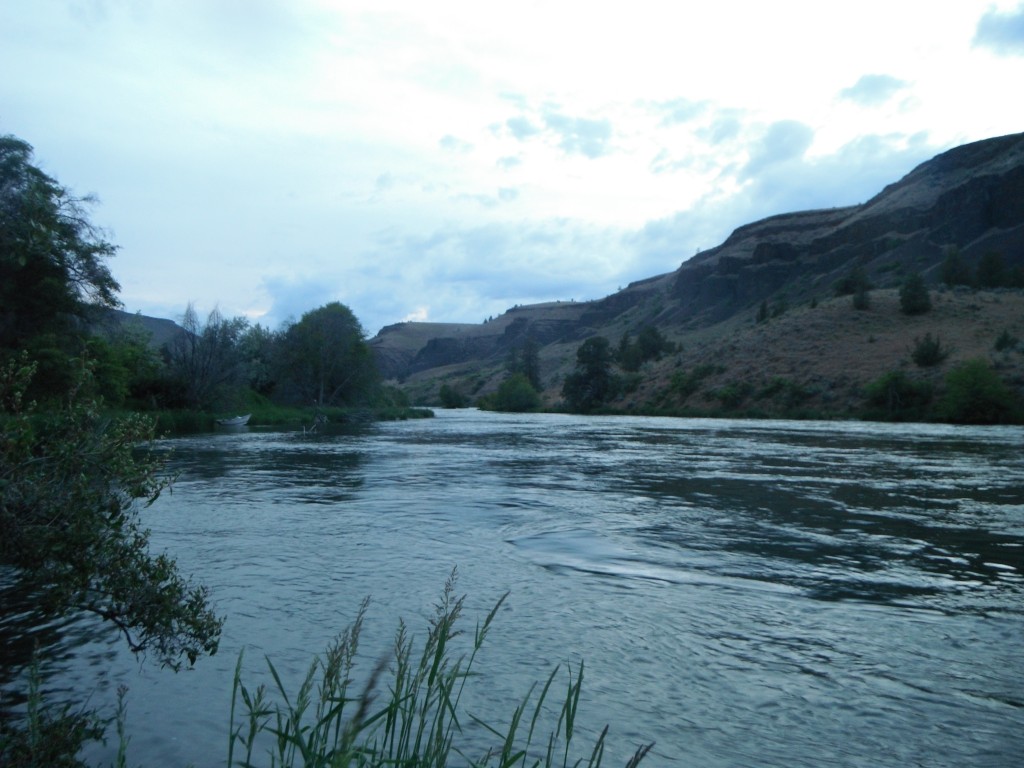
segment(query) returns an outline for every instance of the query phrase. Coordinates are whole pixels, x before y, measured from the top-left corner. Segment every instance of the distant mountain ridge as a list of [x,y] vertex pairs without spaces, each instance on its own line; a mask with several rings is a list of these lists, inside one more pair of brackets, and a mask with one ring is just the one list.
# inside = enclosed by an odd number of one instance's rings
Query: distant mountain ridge
[[672,337],[727,322],[767,301],[790,304],[832,297],[834,283],[855,267],[863,269],[877,288],[896,287],[907,273],[920,272],[931,285],[938,283],[938,270],[948,250],[955,247],[969,264],[991,250],[1001,253],[1008,267],[1024,267],[1024,133],[1020,133],[967,144],[936,155],[861,205],[776,215],[739,227],[720,245],[686,260],[676,271],[638,281],[605,298],[588,302],[557,302],[514,308],[484,324],[402,323],[386,327],[370,342],[384,376],[394,380],[465,375],[498,365],[529,335],[543,347],[577,343],[599,333],[613,340],[650,323]]

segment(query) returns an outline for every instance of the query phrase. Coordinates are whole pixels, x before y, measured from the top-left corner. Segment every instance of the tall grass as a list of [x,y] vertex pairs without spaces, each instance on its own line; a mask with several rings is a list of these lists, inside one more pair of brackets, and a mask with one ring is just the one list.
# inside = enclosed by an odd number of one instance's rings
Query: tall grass
[[[258,765],[324,767],[358,766],[367,768],[400,766],[421,768],[457,765],[509,768],[513,766],[601,766],[608,727],[580,757],[574,740],[583,675],[582,663],[574,674],[569,666],[564,698],[559,708],[547,704],[560,670],[556,667],[538,691],[536,683],[512,713],[508,725],[498,728],[461,709],[463,694],[469,680],[481,680],[471,669],[506,595],[502,597],[475,630],[470,651],[457,656],[452,642],[463,633],[455,628],[463,609],[464,597],[455,597],[453,570],[419,651],[404,622],[399,623],[391,659],[375,665],[357,691],[353,675],[367,602],[362,605],[354,622],[312,664],[294,696],[290,696],[272,662],[267,662],[274,686],[250,690],[242,683],[242,654],[235,668],[227,765],[254,768]],[[653,745],[639,747],[626,766],[637,766]],[[555,721],[542,728],[545,719]]]

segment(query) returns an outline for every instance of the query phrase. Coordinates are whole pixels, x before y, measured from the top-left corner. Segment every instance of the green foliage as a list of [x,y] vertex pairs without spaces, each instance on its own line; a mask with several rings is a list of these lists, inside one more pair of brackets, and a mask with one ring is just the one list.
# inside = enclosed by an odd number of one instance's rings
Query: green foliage
[[947,287],[963,286],[970,286],[974,284],[974,278],[970,268],[961,255],[957,248],[951,247],[947,251],[940,268],[940,278]]
[[979,259],[976,272],[976,281],[978,286],[984,288],[995,288],[1008,286],[1010,282],[1010,273],[1001,254],[994,251],[988,251]]
[[98,402],[79,396],[91,372],[81,371],[82,387],[70,390],[64,410],[39,415],[23,396],[35,369],[24,357],[0,367],[0,401],[5,415],[0,428],[0,564],[13,566],[25,589],[34,591],[42,608],[55,616],[85,609],[115,624],[134,652],[152,651],[162,664],[178,669],[185,659],[192,664],[200,654],[216,652],[222,622],[209,607],[207,589],[191,585],[178,574],[173,558],[149,553],[148,532],[139,525],[138,504],[150,505],[168,484],[159,474],[160,461],[137,449],[152,438],[153,423],[137,415],[110,421],[100,415]]
[[577,350],[577,360],[574,372],[566,376],[562,390],[562,395],[571,411],[583,413],[591,412],[612,398],[617,393],[617,380],[611,371],[613,359],[609,341],[602,336],[588,338]]
[[943,347],[939,337],[926,333],[924,337],[915,338],[915,344],[912,354],[913,361],[920,367],[932,367],[940,364],[948,357],[950,350]]
[[211,409],[221,403],[229,391],[240,384],[243,373],[239,351],[239,342],[247,328],[247,322],[242,318],[227,319],[216,309],[210,312],[205,323],[201,323],[191,302],[187,307],[181,322],[182,331],[166,345],[166,352],[171,373],[180,383],[185,396],[185,402],[190,408]]
[[117,251],[89,221],[86,209],[91,199],[77,198],[32,163],[32,146],[12,136],[0,136],[0,350],[28,351],[38,367],[39,374],[33,382],[33,398],[58,399],[73,375],[74,361],[80,354],[88,321],[98,307],[116,307],[118,285],[104,262]]
[[713,396],[726,408],[733,409],[739,406],[750,394],[753,386],[746,382],[732,382],[714,391]]
[[760,305],[756,317],[756,322],[759,324],[766,322],[770,317],[770,311],[766,298]]
[[[557,666],[538,690],[536,683],[512,713],[507,728],[499,728],[461,710],[466,684],[478,678],[473,666],[506,596],[500,599],[471,636],[458,630],[465,598],[454,595],[455,573],[446,586],[422,646],[417,648],[404,623],[400,623],[395,639],[392,664],[379,663],[369,673],[361,690],[353,690],[360,635],[367,608],[365,601],[353,624],[329,646],[323,658],[315,658],[297,693],[289,695],[271,661],[267,661],[274,687],[251,690],[242,683],[242,655],[236,665],[230,720],[228,766],[254,766],[262,754],[271,766],[358,766],[369,768],[392,766],[443,767],[456,764],[510,768],[514,766],[600,766],[608,728],[600,733],[595,746],[576,756],[574,743],[584,670],[582,663],[574,675],[571,666],[561,707],[547,704],[556,689]],[[627,766],[637,766],[653,745],[638,748]],[[460,637],[472,637],[467,651],[458,657],[455,650]],[[374,695],[380,688],[388,693],[380,705],[374,704]],[[553,723],[546,736],[542,732],[545,718],[553,716]],[[471,742],[467,737],[471,722],[479,727]],[[385,686],[381,679],[387,671],[391,677]]]
[[916,421],[925,419],[933,396],[933,391],[930,383],[911,380],[903,371],[893,371],[885,374],[867,386],[865,392],[867,402],[870,407],[869,417],[894,421]]
[[539,355],[539,345],[530,333],[520,347],[512,350],[508,364],[508,370],[511,375],[520,374],[524,376],[534,390],[539,392],[542,388]]
[[1020,415],[1014,394],[987,362],[978,358],[959,364],[946,375],[945,392],[940,404],[940,412],[943,418],[954,423],[987,424],[1005,423],[1019,420]]
[[338,302],[333,302],[315,310],[305,313],[300,320],[285,331],[280,341],[279,362],[282,381],[287,386],[286,399],[304,404],[314,403],[321,406],[358,404],[369,399],[380,382],[370,347],[366,344],[363,329],[349,308]]
[[722,373],[725,369],[721,366],[710,364],[705,364],[696,367],[688,372],[677,371],[673,374],[670,384],[670,390],[684,400],[699,390],[702,383],[708,377]]
[[836,297],[840,297],[870,291],[873,287],[864,269],[860,266],[856,266],[847,274],[835,283],[834,289]]
[[539,410],[542,400],[525,375],[521,373],[517,373],[504,380],[495,394],[489,398],[482,398],[477,404],[482,408],[505,412],[527,412]]
[[[37,659],[34,658],[29,673],[27,711],[22,725],[5,716],[0,718],[0,764],[9,768],[85,768],[86,764],[76,757],[87,742],[102,741],[105,729],[104,724],[94,712],[84,709],[75,709],[69,702],[57,707],[45,705],[41,689],[41,680]],[[119,689],[119,699],[123,702],[124,689]],[[119,714],[123,714],[123,708],[119,708]]]
[[633,372],[637,371],[644,362],[661,358],[662,354],[674,349],[674,345],[666,339],[656,327],[648,325],[641,329],[634,343],[628,333],[622,336],[616,355],[616,360],[621,368],[626,371]]
[[448,383],[441,385],[439,392],[439,396],[442,406],[449,409],[464,408],[469,405],[469,398]]
[[1015,349],[1019,343],[1019,339],[1013,335],[1005,328],[996,339],[994,343],[994,349],[999,352]]
[[911,315],[924,314],[932,308],[931,298],[923,279],[919,273],[915,273],[907,277],[902,285],[899,293],[901,310],[904,314]]

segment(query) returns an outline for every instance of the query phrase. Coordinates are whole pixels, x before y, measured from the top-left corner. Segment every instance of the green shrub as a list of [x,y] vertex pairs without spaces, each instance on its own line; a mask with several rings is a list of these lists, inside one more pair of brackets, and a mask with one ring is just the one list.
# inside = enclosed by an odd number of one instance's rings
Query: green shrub
[[899,293],[901,310],[904,314],[911,315],[924,314],[932,308],[931,299],[927,288],[920,274],[916,273],[909,276],[902,285]]
[[469,398],[450,385],[445,383],[440,387],[439,396],[442,407],[452,409],[468,407],[469,402]]
[[1016,348],[1019,342],[1019,339],[1011,334],[1008,330],[1004,329],[997,338],[994,344],[994,349],[1001,352]]
[[945,393],[941,402],[940,412],[943,418],[954,423],[988,424],[1005,423],[1019,419],[1013,393],[986,361],[975,359],[960,364],[947,374]]
[[482,398],[477,404],[482,408],[505,412],[528,412],[538,410],[541,404],[540,396],[523,373],[517,373],[504,380],[495,394],[488,398]]
[[912,380],[902,371],[892,371],[871,382],[865,389],[865,396],[869,406],[868,417],[894,421],[910,421],[921,420],[926,417],[933,395],[933,390],[930,384]]
[[923,338],[915,338],[915,345],[911,355],[914,362],[920,367],[932,367],[940,364],[948,357],[950,350],[943,347],[939,337],[927,332]]

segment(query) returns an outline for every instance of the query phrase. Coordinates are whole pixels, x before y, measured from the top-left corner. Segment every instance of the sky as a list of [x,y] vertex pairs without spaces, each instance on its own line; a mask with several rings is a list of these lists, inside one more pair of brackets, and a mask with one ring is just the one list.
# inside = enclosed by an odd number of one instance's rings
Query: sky
[[77,195],[96,195],[90,218],[120,250],[109,264],[127,311],[179,320],[188,305],[275,328],[333,300],[349,305],[371,337],[383,326],[403,321],[480,322],[518,304],[602,298],[633,281],[673,271],[698,252],[718,245],[738,226],[777,213],[862,203],[933,155],[962,143],[1024,131],[1024,2],[906,0],[651,2],[304,0],[0,0],[0,131],[31,143],[36,164]]

